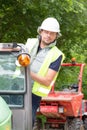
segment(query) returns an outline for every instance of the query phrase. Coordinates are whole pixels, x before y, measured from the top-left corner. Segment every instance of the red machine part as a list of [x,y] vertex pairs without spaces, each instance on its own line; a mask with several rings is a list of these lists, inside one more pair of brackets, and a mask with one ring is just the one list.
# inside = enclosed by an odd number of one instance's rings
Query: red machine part
[[[59,91],[54,91],[52,88],[52,92],[46,97],[42,99],[40,106],[40,112],[44,115],[48,117],[60,118],[64,119],[68,116],[78,117],[79,112],[80,114],[81,105],[83,97],[83,95],[81,91],[82,89],[82,77],[83,69],[85,65],[86,64],[75,63],[75,62],[73,63],[63,63],[62,66],[76,66],[80,67],[80,71],[78,79],[78,92],[74,92],[68,91],[69,92]],[[81,117],[81,114],[80,115]]]
[[64,118],[66,116],[72,116],[77,117],[79,112],[79,109],[81,105],[82,97],[83,99],[83,95],[84,94],[80,93],[78,95],[75,93],[74,93],[66,92],[68,93],[64,92],[55,92],[54,94],[50,93],[46,100],[46,98],[43,99],[43,101],[41,101],[40,108],[40,112],[44,115],[48,117],[60,117]]

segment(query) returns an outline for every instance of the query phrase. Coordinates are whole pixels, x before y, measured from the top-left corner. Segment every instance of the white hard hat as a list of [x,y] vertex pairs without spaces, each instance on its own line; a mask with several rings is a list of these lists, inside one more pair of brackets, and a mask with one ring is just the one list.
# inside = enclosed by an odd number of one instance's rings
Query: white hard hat
[[40,27],[39,26],[38,31],[39,33],[41,29],[49,31],[56,32],[60,33],[60,26],[58,22],[55,18],[50,17],[46,19],[42,22],[42,23]]

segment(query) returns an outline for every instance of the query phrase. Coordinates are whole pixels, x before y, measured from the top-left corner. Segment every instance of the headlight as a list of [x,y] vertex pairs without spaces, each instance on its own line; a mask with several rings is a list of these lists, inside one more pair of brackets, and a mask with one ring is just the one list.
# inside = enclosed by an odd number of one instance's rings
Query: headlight
[[64,108],[63,107],[59,107],[59,111],[58,109],[59,113],[64,113]]

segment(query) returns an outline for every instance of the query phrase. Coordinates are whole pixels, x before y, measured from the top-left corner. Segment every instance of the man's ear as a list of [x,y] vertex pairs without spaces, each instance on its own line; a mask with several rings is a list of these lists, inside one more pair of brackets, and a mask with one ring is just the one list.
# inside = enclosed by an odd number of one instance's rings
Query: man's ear
[[57,33],[56,39],[57,39],[63,35],[61,33]]

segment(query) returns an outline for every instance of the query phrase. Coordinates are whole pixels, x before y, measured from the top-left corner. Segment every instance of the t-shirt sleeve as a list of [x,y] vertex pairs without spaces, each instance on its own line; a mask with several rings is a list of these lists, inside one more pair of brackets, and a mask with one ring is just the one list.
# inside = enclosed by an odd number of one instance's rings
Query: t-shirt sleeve
[[62,55],[58,57],[58,59],[50,64],[49,68],[54,70],[57,71],[58,71],[61,63],[62,57]]

